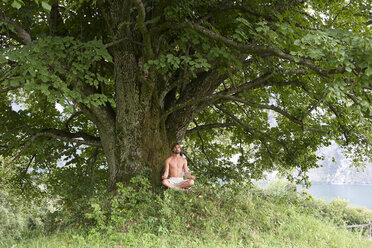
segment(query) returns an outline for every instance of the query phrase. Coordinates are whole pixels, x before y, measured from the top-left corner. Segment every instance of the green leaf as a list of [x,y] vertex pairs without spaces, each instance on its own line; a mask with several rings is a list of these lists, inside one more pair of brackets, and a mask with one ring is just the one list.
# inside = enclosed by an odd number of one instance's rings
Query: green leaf
[[372,67],[368,67],[365,71],[365,74],[368,76],[372,75]]
[[43,1],[42,0],[41,4],[44,10],[48,11],[49,13],[51,10],[51,5],[48,4],[50,3]]
[[20,2],[16,0],[14,0],[12,4],[10,5],[14,8],[19,9],[22,7],[21,2]]

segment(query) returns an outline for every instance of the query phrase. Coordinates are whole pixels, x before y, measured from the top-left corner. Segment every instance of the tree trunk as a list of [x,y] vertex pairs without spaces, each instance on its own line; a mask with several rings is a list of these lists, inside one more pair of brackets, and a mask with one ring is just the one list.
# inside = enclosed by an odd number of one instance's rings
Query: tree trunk
[[161,179],[161,172],[163,168],[166,157],[170,155],[170,149],[168,139],[166,135],[165,129],[159,126],[159,115],[155,115],[153,111],[149,111],[140,117],[141,118],[136,117],[137,123],[129,118],[122,122],[117,122],[116,127],[117,131],[115,139],[116,145],[116,162],[118,170],[115,176],[112,177],[110,184],[112,185],[119,181],[126,183],[128,183],[132,177],[142,173],[145,168],[151,169],[151,183],[155,186],[160,185]]
[[126,105],[128,109],[134,109],[121,118],[116,117],[115,133],[112,128],[100,128],[100,133],[103,150],[106,156],[107,161],[109,168],[110,180],[110,188],[114,190],[116,182],[122,182],[127,185],[132,177],[142,173],[145,168],[152,170],[150,180],[153,186],[161,186],[161,174],[164,167],[164,161],[171,154],[170,145],[176,138],[168,138],[165,127],[160,125],[160,112],[156,106],[150,106],[146,112],[138,110],[133,110],[138,108],[138,103],[134,102],[131,105],[128,101]]
[[[150,85],[156,85],[155,79],[144,79],[134,53],[130,43],[125,45],[115,48],[114,54],[115,66],[116,109],[115,134],[107,133],[106,142],[103,146],[112,146],[110,142],[114,142],[114,153],[112,149],[104,149],[109,166],[110,178],[110,188],[115,188],[116,182],[124,182],[124,184],[128,184],[131,178],[136,175],[142,173],[145,168],[151,168],[151,182],[154,186],[161,185],[161,172],[164,166],[164,161],[170,154],[170,144],[175,138],[168,138],[165,126],[160,120],[162,112],[157,96],[156,88],[147,87]],[[102,134],[100,139],[103,141]]]
[[123,182],[127,184],[133,176],[138,175],[145,168],[151,168],[151,184],[156,185],[161,185],[161,175],[165,159],[171,154],[170,149],[171,143],[180,140],[174,128],[167,130],[165,122],[161,120],[162,110],[158,97],[158,88],[162,82],[157,79],[156,71],[146,71],[143,66],[146,54],[143,46],[139,46],[143,41],[137,28],[126,23],[136,22],[137,17],[131,13],[132,1],[118,0],[100,2],[101,7],[104,11],[104,16],[114,41],[122,40],[112,48],[114,63],[114,70],[116,115],[114,133],[106,131],[111,128],[99,128],[103,147],[108,162],[110,177],[110,188],[115,188],[116,182]]

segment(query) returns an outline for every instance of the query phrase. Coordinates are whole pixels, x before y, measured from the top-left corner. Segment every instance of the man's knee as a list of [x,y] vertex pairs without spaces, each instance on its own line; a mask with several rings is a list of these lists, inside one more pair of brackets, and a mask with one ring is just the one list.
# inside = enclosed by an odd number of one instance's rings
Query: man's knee
[[189,182],[190,187],[191,186],[194,185],[194,180],[190,179]]
[[166,179],[165,178],[162,182],[163,185],[168,186],[168,180]]

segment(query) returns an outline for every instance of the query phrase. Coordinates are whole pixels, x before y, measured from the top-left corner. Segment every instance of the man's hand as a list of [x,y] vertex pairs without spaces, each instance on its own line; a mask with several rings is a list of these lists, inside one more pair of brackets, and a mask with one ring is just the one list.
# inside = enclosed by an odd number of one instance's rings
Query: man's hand
[[161,178],[164,179],[162,180],[167,179],[167,177],[163,175],[162,176]]
[[196,177],[194,176],[190,176],[189,179],[195,180]]

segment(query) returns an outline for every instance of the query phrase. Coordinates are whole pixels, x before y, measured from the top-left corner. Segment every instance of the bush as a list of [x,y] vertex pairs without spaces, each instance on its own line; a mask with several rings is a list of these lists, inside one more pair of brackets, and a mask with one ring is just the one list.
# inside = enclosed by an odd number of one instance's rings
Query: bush
[[33,233],[37,232],[40,233],[44,233],[47,229],[50,220],[49,215],[51,213],[55,210],[54,205],[51,203],[46,201],[37,203],[33,202],[29,203],[24,201],[23,197],[18,197],[14,196],[3,190],[0,193],[0,244],[8,240],[17,240],[29,236]]
[[3,192],[0,196],[0,202],[1,200],[0,209],[0,245],[2,241],[2,240],[11,239],[20,239],[25,230],[27,230],[28,222],[27,216],[23,215],[22,214],[18,209],[14,209],[6,203],[5,204],[4,197],[3,199],[4,195]]
[[120,183],[117,184],[117,191],[115,195],[105,199],[95,197],[90,199],[89,203],[90,205],[87,212],[85,213],[85,217],[89,220],[94,221],[90,223],[93,225],[89,232],[92,234],[96,234],[102,232],[111,232],[114,230],[120,230],[126,233],[136,223],[140,220],[152,220],[158,210],[156,205],[157,199],[157,195],[152,191],[150,183],[146,177],[138,176],[131,179],[131,186],[124,186]]
[[[365,208],[348,207],[348,201],[339,199],[330,201],[328,204],[323,200],[317,199],[313,197],[305,190],[297,193],[296,185],[280,178],[279,180],[271,180],[264,189],[263,194],[272,198],[271,200],[275,200],[281,199],[287,203],[297,205],[299,209],[304,213],[309,213],[326,221],[330,221],[335,225],[341,227],[345,224],[348,225],[353,225],[366,224],[370,220],[372,220],[372,211]],[[363,233],[367,235],[367,229],[364,229]]]
[[297,197],[297,193],[296,184],[292,183],[289,182],[284,179],[280,179],[276,180],[271,180],[266,186],[264,190],[265,193],[270,196],[275,198],[279,198],[291,201],[293,201],[298,198]]
[[[54,242],[54,247],[68,246],[77,247],[224,247],[345,247],[352,243],[359,247],[371,247],[369,242],[343,229],[336,228],[329,220],[336,217],[325,210],[330,208],[327,203],[318,206],[318,202],[305,194],[293,191],[293,187],[281,182],[276,187],[265,189],[253,187],[248,183],[204,186],[195,184],[190,191],[165,190],[159,193],[153,192],[148,181],[142,177],[134,177],[129,187],[118,184],[118,189],[115,195],[97,195],[86,202],[90,206],[85,211],[83,218],[91,226],[84,226],[85,232],[73,229],[59,235],[49,236],[42,241],[38,240],[34,242]],[[18,243],[16,247],[30,247],[30,240],[23,242],[24,246]],[[310,208],[311,204],[318,207],[314,212],[318,214],[315,218]],[[336,206],[343,208],[342,204]],[[288,200],[283,194],[288,195]]]

